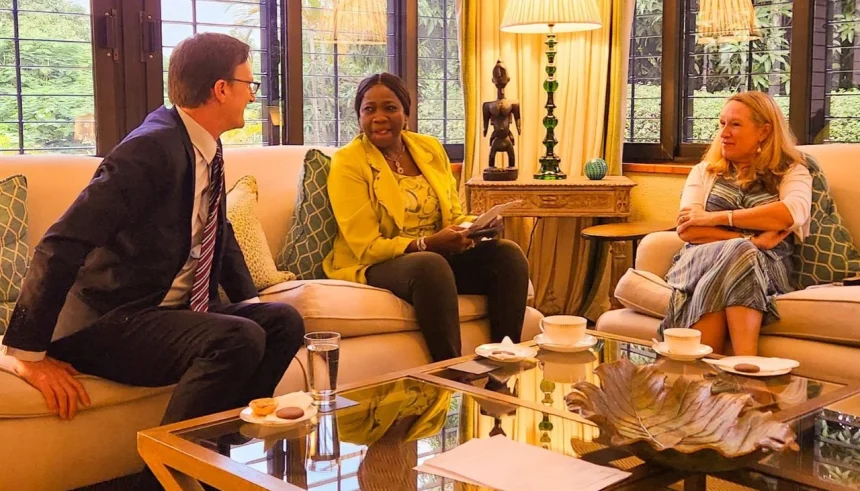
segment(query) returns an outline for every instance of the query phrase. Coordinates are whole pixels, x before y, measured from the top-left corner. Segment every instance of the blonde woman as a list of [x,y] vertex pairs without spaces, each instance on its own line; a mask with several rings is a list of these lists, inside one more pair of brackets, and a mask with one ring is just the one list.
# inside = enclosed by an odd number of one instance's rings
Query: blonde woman
[[702,342],[722,354],[727,334],[735,355],[757,355],[760,327],[778,317],[772,296],[790,291],[789,279],[792,268],[791,256],[794,242],[805,238],[809,231],[812,180],[783,115],[772,97],[762,92],[750,91],[731,96],[721,110],[719,129],[702,162],[693,168],[684,187],[677,223],[677,233],[687,243],[675,260],[666,278],[673,290],[668,312],[661,325],[661,330],[674,327],[694,328],[702,331]]

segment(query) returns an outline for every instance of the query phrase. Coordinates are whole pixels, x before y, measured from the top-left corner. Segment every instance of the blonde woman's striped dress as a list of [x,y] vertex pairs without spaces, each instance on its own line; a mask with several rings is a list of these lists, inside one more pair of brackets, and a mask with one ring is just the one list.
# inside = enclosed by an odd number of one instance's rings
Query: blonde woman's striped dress
[[[666,276],[666,280],[672,288],[672,295],[667,314],[660,325],[660,332],[668,328],[688,328],[700,320],[703,315],[724,310],[730,306],[744,306],[764,312],[763,325],[776,320],[778,316],[773,299],[774,295],[792,291],[789,280],[792,267],[793,237],[790,235],[772,250],[760,250],[751,241],[739,238],[697,245],[687,244],[675,258],[672,266]],[[706,211],[716,211],[744,209],[778,201],[778,195],[759,190],[744,192],[732,180],[721,177],[716,182],[706,202]]]

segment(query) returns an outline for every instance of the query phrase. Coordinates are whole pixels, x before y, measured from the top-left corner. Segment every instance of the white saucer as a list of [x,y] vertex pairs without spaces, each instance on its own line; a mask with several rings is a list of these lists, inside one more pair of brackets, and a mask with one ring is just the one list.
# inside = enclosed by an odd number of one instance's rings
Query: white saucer
[[[507,363],[516,363],[528,358],[534,358],[537,354],[537,348],[513,344],[493,343],[489,343],[478,346],[475,350],[475,354],[498,362]],[[511,355],[502,355],[498,353],[494,354],[494,352],[500,352],[501,350]]]
[[[732,356],[719,359],[711,359],[703,360],[713,365],[718,366],[721,370],[740,375],[754,377],[764,377],[782,375],[789,373],[794,368],[800,366],[799,362],[795,360],[775,357],[743,356]],[[736,364],[750,364],[758,366],[761,370],[755,373],[742,372],[734,369]]]
[[543,333],[537,335],[534,339],[538,344],[541,349],[545,349],[549,351],[564,353],[573,353],[587,350],[596,345],[598,340],[594,336],[586,335],[576,343],[571,345],[567,345],[550,342],[549,338]]
[[296,392],[287,394],[273,398],[276,400],[278,409],[286,407],[296,407],[301,408],[305,411],[302,417],[292,420],[278,418],[274,413],[264,416],[255,415],[250,407],[244,408],[240,413],[240,419],[246,422],[266,426],[285,426],[299,424],[312,418],[318,413],[317,409],[313,404],[313,399],[308,395],[302,392]]
[[279,418],[274,414],[270,414],[264,417],[254,415],[251,408],[247,407],[240,412],[240,419],[246,422],[266,426],[281,426],[294,425],[308,420],[314,417],[318,412],[316,407],[312,405],[310,407],[304,408],[304,414],[301,418],[290,420]]
[[709,345],[700,344],[694,353],[687,354],[671,353],[668,348],[668,344],[665,342],[659,342],[652,345],[652,349],[659,354],[676,361],[693,361],[713,353],[713,349]]

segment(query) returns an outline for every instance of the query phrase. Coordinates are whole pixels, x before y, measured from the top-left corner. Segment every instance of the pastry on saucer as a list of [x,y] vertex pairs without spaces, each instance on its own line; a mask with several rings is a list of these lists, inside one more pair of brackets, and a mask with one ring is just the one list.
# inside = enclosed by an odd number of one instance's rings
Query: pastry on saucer
[[277,401],[273,398],[261,398],[250,401],[249,405],[254,415],[262,417],[266,416],[270,414],[274,413],[277,408]]

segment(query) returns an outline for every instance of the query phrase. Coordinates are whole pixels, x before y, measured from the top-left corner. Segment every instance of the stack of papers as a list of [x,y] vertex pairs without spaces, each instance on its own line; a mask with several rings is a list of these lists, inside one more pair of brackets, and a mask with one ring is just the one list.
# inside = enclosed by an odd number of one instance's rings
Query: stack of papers
[[600,490],[626,478],[630,473],[589,463],[579,459],[511,440],[504,436],[498,435],[492,438],[471,440],[460,446],[426,461],[414,470],[480,486],[484,486],[506,491]]

